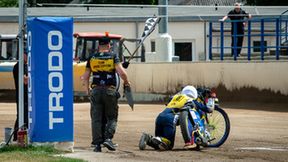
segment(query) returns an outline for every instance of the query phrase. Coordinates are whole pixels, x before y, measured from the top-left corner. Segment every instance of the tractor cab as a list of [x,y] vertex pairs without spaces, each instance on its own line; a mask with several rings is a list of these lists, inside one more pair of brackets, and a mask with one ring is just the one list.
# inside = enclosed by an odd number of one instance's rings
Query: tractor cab
[[90,56],[95,53],[97,52],[99,41],[100,40],[104,38],[109,38],[110,40],[111,52],[114,53],[118,53],[119,55],[119,47],[120,41],[122,38],[122,36],[121,35],[113,34],[109,34],[108,32],[102,33],[88,32],[90,33],[75,33],[74,36],[76,39],[76,46],[74,58],[75,61],[81,61],[79,62],[87,61],[89,57]]
[[78,62],[84,62],[88,60],[89,56],[90,56],[97,51],[99,43],[99,39],[100,40],[104,38],[109,38],[110,40],[111,52],[117,54],[120,58],[121,61],[124,61],[129,58],[134,59],[140,59],[141,62],[145,62],[145,48],[143,43],[141,46],[140,55],[133,55],[131,51],[128,48],[129,43],[136,43],[136,45],[142,40],[140,39],[129,39],[125,38],[121,35],[115,34],[111,34],[107,32],[103,33],[89,32],[85,32],[83,33],[76,33],[75,32],[74,37],[76,40],[76,46],[75,51],[74,60]]

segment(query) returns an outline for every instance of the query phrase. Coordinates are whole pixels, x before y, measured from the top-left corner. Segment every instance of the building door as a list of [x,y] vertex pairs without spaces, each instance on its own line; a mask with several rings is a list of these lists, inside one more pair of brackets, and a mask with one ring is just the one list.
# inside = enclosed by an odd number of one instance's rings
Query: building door
[[174,52],[175,56],[179,56],[179,61],[192,61],[192,42],[175,42],[174,45]]

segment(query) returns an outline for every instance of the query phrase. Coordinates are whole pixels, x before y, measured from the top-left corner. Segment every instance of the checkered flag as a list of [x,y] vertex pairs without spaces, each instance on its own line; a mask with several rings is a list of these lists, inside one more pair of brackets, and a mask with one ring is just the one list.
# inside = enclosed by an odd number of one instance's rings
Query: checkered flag
[[141,37],[141,40],[140,44],[142,44],[147,37],[154,31],[155,27],[159,22],[161,18],[157,17],[152,17],[154,18],[149,18],[146,20],[144,29],[143,33]]
[[[123,63],[126,63],[125,68],[127,68],[129,64],[129,62],[133,57],[136,53],[139,48],[143,43],[146,38],[154,31],[155,27],[159,22],[161,18],[157,17],[151,17],[153,18],[148,18],[145,23],[145,25],[143,33],[140,39],[141,39],[140,43],[137,46],[135,50],[131,55],[132,56],[128,59],[129,60]],[[124,68],[124,65],[123,66]]]

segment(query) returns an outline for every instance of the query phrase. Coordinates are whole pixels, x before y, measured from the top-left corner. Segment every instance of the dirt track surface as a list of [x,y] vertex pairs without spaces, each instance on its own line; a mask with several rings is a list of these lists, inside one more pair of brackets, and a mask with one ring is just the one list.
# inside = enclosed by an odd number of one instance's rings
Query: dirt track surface
[[[283,109],[277,105],[271,106],[259,105],[241,106],[233,104],[227,104],[221,107],[229,114],[231,125],[231,130],[230,135],[226,143],[219,148],[214,149],[210,148],[206,148],[200,151],[191,150],[189,151],[183,149],[183,141],[181,138],[179,127],[177,130],[175,145],[172,151],[159,152],[149,148],[141,152],[138,148],[138,142],[142,132],[148,132],[153,134],[156,115],[164,109],[164,105],[137,104],[133,113],[128,106],[124,104],[120,104],[120,109],[118,126],[116,134],[113,141],[119,144],[117,151],[111,152],[104,148],[102,153],[94,153],[90,147],[91,135],[89,108],[89,103],[81,103],[79,104],[74,104],[75,152],[65,156],[81,158],[91,161],[164,161],[225,161],[239,161],[243,162],[250,161],[256,162],[257,161],[288,161],[288,107],[283,106]],[[11,103],[0,103],[0,139],[3,139],[4,131],[4,127],[12,127],[15,119],[15,104]]]

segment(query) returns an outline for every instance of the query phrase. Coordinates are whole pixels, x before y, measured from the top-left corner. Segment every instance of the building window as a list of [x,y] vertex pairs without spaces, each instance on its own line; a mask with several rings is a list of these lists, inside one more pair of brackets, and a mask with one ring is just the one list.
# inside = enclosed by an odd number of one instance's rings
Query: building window
[[155,52],[155,48],[156,44],[155,41],[151,41],[151,52]]
[[9,39],[10,40],[0,40],[0,60],[10,60],[14,58],[15,56],[16,58],[17,52],[16,54],[17,50],[17,42]]
[[[253,52],[261,52],[261,41],[253,41]],[[264,41],[264,52],[267,52],[267,41]]]
[[179,56],[179,60],[182,61],[192,61],[192,42],[177,42],[175,43],[174,44],[174,52],[175,56]]

